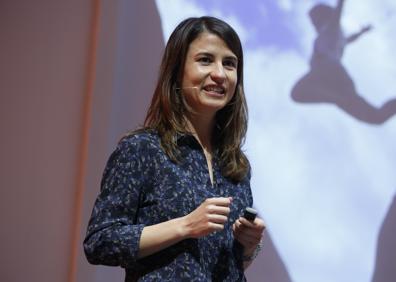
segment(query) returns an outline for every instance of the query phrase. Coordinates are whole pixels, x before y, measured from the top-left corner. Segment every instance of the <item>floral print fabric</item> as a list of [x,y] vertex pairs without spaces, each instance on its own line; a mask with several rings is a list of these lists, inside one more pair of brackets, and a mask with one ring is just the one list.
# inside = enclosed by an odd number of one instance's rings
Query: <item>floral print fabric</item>
[[[213,159],[213,186],[210,180],[207,164],[202,148],[192,135],[180,135],[177,140],[182,158],[180,163],[172,162],[161,148],[159,136],[153,131],[146,130],[126,137],[120,142],[108,161],[103,176],[100,193],[96,200],[89,223],[84,245],[86,255],[90,263],[124,267],[126,271],[125,281],[245,281],[242,262],[242,246],[233,238],[232,225],[241,214],[245,207],[252,206],[252,196],[250,188],[250,175],[237,184],[221,175],[216,154]],[[223,230],[198,239],[187,239],[147,257],[137,259],[140,237],[144,227],[187,215],[195,209],[206,199],[213,197],[233,197],[229,219]]]

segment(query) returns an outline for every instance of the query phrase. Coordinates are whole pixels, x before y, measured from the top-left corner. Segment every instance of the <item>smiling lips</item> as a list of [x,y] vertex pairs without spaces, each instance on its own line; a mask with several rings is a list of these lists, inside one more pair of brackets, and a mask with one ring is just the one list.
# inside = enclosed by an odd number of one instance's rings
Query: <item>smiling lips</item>
[[208,85],[203,88],[206,93],[217,96],[223,96],[225,93],[225,88],[223,86],[217,85]]

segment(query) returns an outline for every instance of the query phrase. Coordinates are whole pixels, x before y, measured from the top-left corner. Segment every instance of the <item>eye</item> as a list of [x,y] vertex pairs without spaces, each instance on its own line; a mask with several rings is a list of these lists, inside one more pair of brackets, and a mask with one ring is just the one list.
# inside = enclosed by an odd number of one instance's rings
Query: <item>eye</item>
[[226,59],[225,61],[224,59],[223,65],[228,68],[233,69],[237,68],[237,61],[234,59]]
[[213,60],[209,57],[206,56],[198,58],[198,62],[203,63],[201,64],[207,65],[211,63],[212,61]]

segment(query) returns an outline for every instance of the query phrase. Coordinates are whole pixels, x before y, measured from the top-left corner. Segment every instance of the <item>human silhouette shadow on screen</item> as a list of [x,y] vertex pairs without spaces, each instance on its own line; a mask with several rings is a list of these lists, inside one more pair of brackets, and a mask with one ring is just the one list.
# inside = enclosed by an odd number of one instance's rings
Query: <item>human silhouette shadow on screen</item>
[[316,5],[310,10],[309,15],[314,26],[317,32],[317,36],[314,43],[313,54],[311,58],[309,72],[302,77],[295,85],[292,90],[291,96],[294,101],[304,103],[330,103],[334,104],[347,113],[357,119],[364,122],[372,124],[382,124],[396,114],[396,100],[395,98],[388,101],[380,107],[373,106],[357,93],[354,82],[342,64],[341,60],[345,47],[350,43],[356,40],[371,29],[370,25],[364,27],[359,31],[349,36],[345,36],[341,28],[340,21],[344,0],[338,0],[336,8],[323,4]]
[[291,278],[289,274],[286,266],[276,248],[270,234],[267,232],[265,232],[263,248],[251,266],[247,269],[246,274],[247,281],[252,282],[292,282]]
[[392,202],[385,218],[382,224],[379,234],[377,244],[377,250],[375,268],[372,279],[372,282],[388,282],[395,281],[396,273],[396,241],[395,237],[396,231],[396,195]]

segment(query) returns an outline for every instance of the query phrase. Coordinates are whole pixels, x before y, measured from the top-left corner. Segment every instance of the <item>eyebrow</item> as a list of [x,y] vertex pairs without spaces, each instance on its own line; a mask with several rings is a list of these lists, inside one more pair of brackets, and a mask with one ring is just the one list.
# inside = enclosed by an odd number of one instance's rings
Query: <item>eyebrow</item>
[[[214,55],[212,53],[208,52],[200,52],[196,54],[195,57],[202,56],[214,57]],[[229,55],[225,57],[225,59],[232,60],[236,62],[237,63],[239,61],[237,57],[234,55]]]
[[237,64],[239,61],[237,57],[235,56],[228,56],[224,59],[230,60]]

